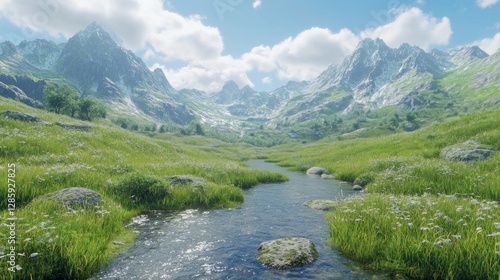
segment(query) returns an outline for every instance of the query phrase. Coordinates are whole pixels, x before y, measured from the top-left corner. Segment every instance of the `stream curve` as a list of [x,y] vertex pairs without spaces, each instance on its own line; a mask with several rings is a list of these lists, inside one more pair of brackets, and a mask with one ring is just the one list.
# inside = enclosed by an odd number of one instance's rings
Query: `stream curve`
[[[286,183],[262,184],[245,191],[245,201],[240,207],[233,209],[169,211],[153,211],[135,218],[131,226],[140,232],[135,244],[125,252],[113,259],[105,269],[97,273],[92,279],[98,280],[113,279],[385,279],[385,277],[361,270],[351,261],[343,257],[326,242],[329,237],[328,227],[324,216],[325,212],[312,209],[302,206],[305,201],[313,199],[340,199],[344,196],[355,195],[350,184],[289,171],[276,165],[259,160],[253,160],[246,163],[252,168],[264,169],[284,173],[291,179]],[[318,260],[306,266],[289,270],[278,270],[266,269],[256,261],[257,250],[261,242],[288,237],[304,237],[312,240],[316,246],[319,256]]]

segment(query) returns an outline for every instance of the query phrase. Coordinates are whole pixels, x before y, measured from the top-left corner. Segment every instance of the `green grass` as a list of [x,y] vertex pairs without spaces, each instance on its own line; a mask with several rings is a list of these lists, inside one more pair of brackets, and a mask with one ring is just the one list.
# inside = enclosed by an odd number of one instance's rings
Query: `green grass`
[[338,179],[352,182],[359,177],[368,183],[366,191],[371,194],[340,201],[335,210],[327,215],[331,235],[330,242],[345,255],[358,261],[366,268],[389,273],[393,275],[401,274],[418,279],[500,279],[500,211],[497,203],[500,199],[500,153],[485,161],[476,163],[450,162],[440,158],[439,154],[443,148],[470,140],[474,140],[500,151],[500,111],[489,111],[453,118],[418,131],[364,139],[347,139],[329,138],[306,146],[286,145],[276,148],[267,156],[269,160],[296,171],[303,171],[313,166],[320,166],[328,169]]
[[430,196],[402,196],[371,194],[340,201],[334,213],[327,214],[331,236],[330,242],[337,247],[347,256],[356,260],[369,269],[388,272],[393,275],[402,274],[418,279],[498,279],[500,275],[500,216],[497,202],[453,195]]
[[[110,248],[110,243],[115,240],[120,241],[132,241],[123,238],[132,234],[123,225],[136,213],[125,209],[107,199],[99,208],[82,211],[70,211],[56,203],[41,199],[35,199],[32,203],[16,211],[16,216],[20,218],[16,223],[16,252],[24,254],[16,256],[16,263],[21,269],[13,273],[8,271],[8,265],[6,261],[0,262],[0,279],[87,279],[108,260],[115,253]],[[3,242],[7,238],[7,234],[2,227],[0,234],[3,246],[8,244]],[[3,212],[0,217],[6,223],[7,213]]]
[[[131,217],[149,209],[172,209],[236,207],[244,201],[242,189],[261,183],[286,181],[286,177],[281,174],[264,171],[248,169],[241,160],[255,157],[259,152],[248,144],[232,147],[220,141],[199,137],[179,137],[154,134],[143,135],[122,129],[105,120],[89,123],[82,122],[66,117],[31,108],[7,99],[0,98],[0,112],[11,110],[34,114],[46,122],[59,122],[80,123],[93,126],[89,132],[70,130],[58,126],[32,123],[0,118],[0,178],[7,178],[9,164],[16,164],[16,214],[22,221],[17,229],[17,252],[40,253],[35,258],[19,258],[19,266],[24,267],[15,274],[7,273],[7,262],[0,262],[0,279],[30,279],[30,273],[36,272],[36,279],[48,279],[50,275],[66,279],[86,279],[99,268],[105,265],[116,249],[110,242],[113,238],[124,237],[129,240],[131,235],[124,226]],[[80,213],[76,216],[64,216],[65,210],[42,200],[42,195],[69,187],[84,187],[98,192],[107,198],[103,207],[110,213],[101,216],[92,212]],[[201,178],[206,184],[201,188],[192,188],[188,186],[170,186],[168,177],[175,175],[189,175]],[[29,228],[47,220],[56,229],[50,230],[50,236],[59,236],[57,240],[53,238],[53,243],[43,242],[21,242],[27,238],[43,238],[45,230],[40,228],[26,233]],[[0,223],[7,223],[7,199],[0,199]],[[0,246],[7,244],[8,227],[0,227]],[[7,184],[0,184],[0,194],[8,195]],[[3,248],[0,253],[7,253],[7,248]]]

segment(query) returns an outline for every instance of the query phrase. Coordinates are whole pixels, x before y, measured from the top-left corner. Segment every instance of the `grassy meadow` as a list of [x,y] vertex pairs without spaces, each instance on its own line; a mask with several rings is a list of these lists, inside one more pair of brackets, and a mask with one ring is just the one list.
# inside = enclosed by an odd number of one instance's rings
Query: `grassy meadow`
[[[23,122],[0,117],[0,175],[6,183],[0,185],[0,194],[6,198],[8,194],[7,184],[9,164],[15,164],[15,176],[16,236],[16,273],[9,272],[7,261],[10,246],[7,242],[9,237],[7,199],[0,199],[0,220],[3,225],[0,230],[0,279],[87,279],[125,246],[113,245],[113,241],[128,243],[133,241],[136,234],[125,227],[131,218],[148,209],[174,210],[192,208],[211,208],[236,207],[244,201],[243,189],[249,188],[259,183],[287,181],[284,175],[270,172],[248,169],[241,161],[255,156],[258,152],[249,145],[230,145],[220,141],[195,136],[187,137],[144,135],[127,131],[105,120],[89,123],[31,108],[7,99],[0,97],[0,113],[9,110],[36,115],[47,123],[62,122],[91,125],[90,131],[72,130],[49,124]],[[99,192],[105,201],[94,209],[76,209],[70,210],[44,198],[44,195],[69,187],[83,187]],[[204,182],[204,187],[194,188],[181,185],[170,186],[168,176],[187,175],[198,177]]]
[[287,145],[276,148],[269,155],[269,160],[293,170],[303,171],[312,166],[319,166],[329,169],[336,179],[353,182],[358,177],[367,183],[365,195],[339,201],[336,210],[326,215],[330,229],[330,242],[346,256],[357,261],[366,268],[417,279],[500,279],[500,210],[498,204],[500,197],[500,153],[485,161],[475,163],[451,162],[438,157],[443,148],[470,140],[474,140],[488,147],[500,150],[500,111],[487,111],[449,119],[445,121],[414,132],[369,138],[340,140],[336,138],[325,139],[305,146]]

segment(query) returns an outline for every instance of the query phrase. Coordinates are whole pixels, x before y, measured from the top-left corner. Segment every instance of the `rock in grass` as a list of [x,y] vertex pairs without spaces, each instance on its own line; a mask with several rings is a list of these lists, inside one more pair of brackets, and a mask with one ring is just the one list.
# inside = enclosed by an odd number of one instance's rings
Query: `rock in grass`
[[326,179],[334,179],[334,176],[332,175],[327,174],[323,174],[322,173],[321,178]]
[[90,126],[67,123],[56,122],[55,125],[62,127],[66,129],[80,130],[83,131],[89,131],[92,127]]
[[185,185],[193,187],[204,187],[205,183],[202,178],[195,177],[190,175],[177,175],[169,177],[171,186]]
[[336,201],[328,200],[310,200],[303,203],[305,204],[303,205],[316,210],[321,210],[326,211],[335,210],[335,207],[337,203]]
[[463,143],[451,146],[443,149],[440,154],[440,157],[452,161],[463,161],[468,162],[483,161],[494,155],[495,155],[496,151],[490,148],[484,146],[479,143],[472,140],[470,140]]
[[89,189],[77,187],[72,187],[74,188],[69,188],[61,190],[57,192],[51,193],[47,195],[48,198],[56,200],[60,202],[64,205],[71,208],[91,208],[95,206],[103,200],[102,196],[98,193]]
[[276,269],[289,269],[303,266],[315,261],[318,257],[317,251],[312,241],[305,238],[284,238],[261,243],[258,249],[257,261],[261,263],[266,267]]
[[327,175],[331,174],[330,173],[328,170],[320,167],[312,167],[307,170],[306,174],[311,175],[318,175],[320,176],[324,174]]
[[41,119],[36,116],[31,115],[23,113],[11,111],[4,111],[6,112],[2,112],[0,115],[1,116],[5,118],[16,120],[27,122],[41,122]]

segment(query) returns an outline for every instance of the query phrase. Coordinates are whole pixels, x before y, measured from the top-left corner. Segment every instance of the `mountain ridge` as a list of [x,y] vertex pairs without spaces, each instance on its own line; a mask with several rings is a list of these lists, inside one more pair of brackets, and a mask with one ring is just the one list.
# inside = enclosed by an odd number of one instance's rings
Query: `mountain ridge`
[[[298,82],[290,81],[285,85],[270,91],[256,91],[247,85],[241,87],[233,81],[227,81],[220,91],[209,93],[193,89],[174,89],[161,69],[150,70],[144,62],[132,52],[122,47],[105,28],[95,22],[73,36],[66,43],[60,44],[40,39],[22,42],[17,46],[7,41],[0,44],[0,68],[5,74],[19,75],[30,73],[48,81],[63,79],[76,87],[82,94],[94,96],[106,101],[118,115],[130,115],[158,123],[171,122],[184,125],[196,120],[204,124],[217,127],[225,127],[235,131],[250,130],[260,127],[275,128],[281,125],[292,126],[297,123],[309,123],[318,118],[333,119],[351,114],[360,110],[366,112],[381,110],[395,106],[401,110],[416,110],[420,107],[425,107],[437,100],[441,103],[452,94],[455,102],[462,103],[473,98],[460,98],[460,89],[470,91],[468,84],[477,89],[484,88],[490,92],[498,81],[498,74],[487,69],[498,67],[498,55],[489,56],[477,46],[456,48],[446,52],[435,49],[427,52],[420,48],[405,43],[397,48],[389,48],[382,39],[365,39],[360,41],[356,49],[339,64],[332,64],[313,80]],[[20,90],[9,91],[8,87],[4,87],[5,95],[16,95],[27,102],[36,101],[44,102],[39,91],[35,99],[32,92],[21,94],[23,86],[1,76],[0,81]],[[473,102],[493,103],[486,93]],[[476,69],[475,73],[470,73],[469,67]],[[461,76],[462,80],[454,80],[455,76]]]

